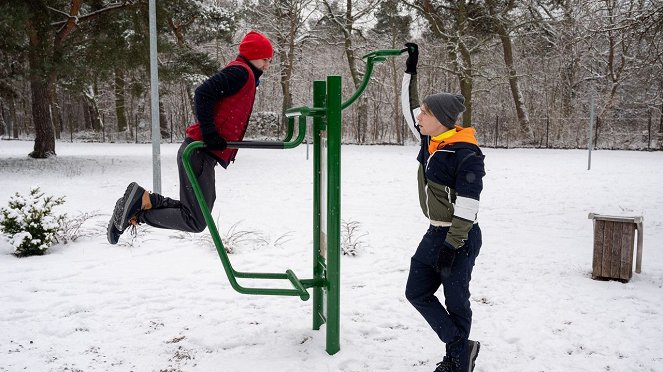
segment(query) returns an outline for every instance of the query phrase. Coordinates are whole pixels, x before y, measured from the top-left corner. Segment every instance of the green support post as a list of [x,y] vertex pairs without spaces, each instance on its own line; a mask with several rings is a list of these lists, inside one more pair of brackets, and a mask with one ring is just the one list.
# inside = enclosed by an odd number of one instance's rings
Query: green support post
[[[326,268],[326,255],[321,246],[321,211],[324,209],[321,204],[321,179],[322,175],[321,166],[321,131],[325,130],[325,116],[315,116],[313,119],[313,131],[312,135],[313,139],[313,274],[315,278],[326,278],[325,272]],[[319,330],[321,325],[326,322],[325,305],[323,295],[326,290],[321,287],[315,287],[313,290],[313,330]],[[313,103],[314,107],[326,107],[326,82],[318,80],[313,83]]]
[[331,355],[339,351],[340,347],[339,337],[340,333],[340,217],[341,195],[340,191],[341,183],[340,167],[341,159],[340,155],[341,145],[341,120],[342,106],[341,76],[328,76],[327,81],[327,165],[328,169],[327,178],[327,273],[327,334],[326,351]]

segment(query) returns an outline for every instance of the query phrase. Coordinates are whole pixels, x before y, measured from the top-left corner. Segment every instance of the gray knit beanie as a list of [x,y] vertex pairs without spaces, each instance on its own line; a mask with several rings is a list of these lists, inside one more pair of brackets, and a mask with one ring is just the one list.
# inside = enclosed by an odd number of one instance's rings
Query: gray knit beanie
[[437,94],[429,95],[422,101],[438,120],[446,127],[450,129],[453,128],[460,113],[465,112],[464,99],[463,95],[458,95],[446,93],[439,93]]

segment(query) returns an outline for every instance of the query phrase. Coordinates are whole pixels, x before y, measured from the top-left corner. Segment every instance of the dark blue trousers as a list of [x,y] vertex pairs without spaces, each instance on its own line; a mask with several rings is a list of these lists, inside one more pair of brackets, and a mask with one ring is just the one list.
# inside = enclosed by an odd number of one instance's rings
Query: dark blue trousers
[[[435,270],[434,265],[449,228],[430,226],[419,245],[416,252],[412,258],[405,294],[407,299],[421,314],[438,336],[446,345],[446,355],[457,358],[461,361],[461,371],[467,370],[467,341],[470,333],[472,317],[469,286],[472,271],[482,243],[481,232],[478,224],[474,224],[468,235],[465,245],[457,250],[450,276],[445,277]],[[443,289],[445,306],[443,306],[435,295],[441,285]]]
[[[188,232],[202,232],[207,226],[206,222],[197,200],[191,183],[187,175],[183,165],[182,155],[185,149],[193,140],[187,137],[180,147],[177,156],[180,186],[180,200],[171,199],[157,194],[153,194],[153,208],[139,213],[138,217],[140,222],[157,228],[170,229]],[[215,167],[217,163],[215,158],[204,150],[200,149],[193,151],[190,157],[190,163],[195,174],[208,207],[212,210],[216,198],[215,179]]]

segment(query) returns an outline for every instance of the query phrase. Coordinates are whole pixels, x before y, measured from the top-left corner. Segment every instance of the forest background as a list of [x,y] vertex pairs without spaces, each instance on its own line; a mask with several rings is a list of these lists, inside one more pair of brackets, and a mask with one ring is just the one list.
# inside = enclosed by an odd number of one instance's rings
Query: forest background
[[[462,125],[476,127],[484,147],[588,148],[591,124],[594,147],[610,149],[663,149],[663,0],[471,0],[449,1],[417,0],[271,0],[156,0],[157,14],[161,134],[163,141],[180,141],[188,124],[195,121],[192,100],[196,86],[235,57],[239,40],[251,28],[265,33],[275,44],[275,59],[270,71],[262,77],[248,135],[253,138],[274,138],[285,133],[283,113],[289,107],[310,104],[312,82],[333,74],[343,76],[345,98],[353,93],[364,75],[363,54],[378,49],[400,49],[407,40],[419,43],[421,52],[418,72],[420,97],[442,91],[463,93],[467,102]],[[56,154],[56,141],[147,142],[151,140],[148,0],[0,0],[0,138],[35,140],[32,158],[45,158]],[[404,62],[403,56],[377,66],[367,90],[355,104],[344,111],[343,141],[358,144],[404,144],[416,141],[403,122],[399,101]]]

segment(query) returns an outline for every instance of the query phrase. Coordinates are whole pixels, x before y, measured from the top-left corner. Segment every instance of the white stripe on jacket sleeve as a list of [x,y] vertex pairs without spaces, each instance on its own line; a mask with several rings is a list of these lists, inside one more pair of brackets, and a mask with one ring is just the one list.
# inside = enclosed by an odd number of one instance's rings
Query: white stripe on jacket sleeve
[[420,134],[416,126],[416,118],[420,111],[421,111],[419,107],[413,108],[410,105],[410,95],[409,88],[410,82],[412,75],[408,73],[405,73],[402,80],[401,101],[402,111],[409,128],[412,132],[416,138],[420,138]]
[[458,196],[457,195],[456,202],[454,205],[454,216],[458,217],[465,220],[474,222],[476,221],[479,207],[479,200],[474,199],[466,197]]

